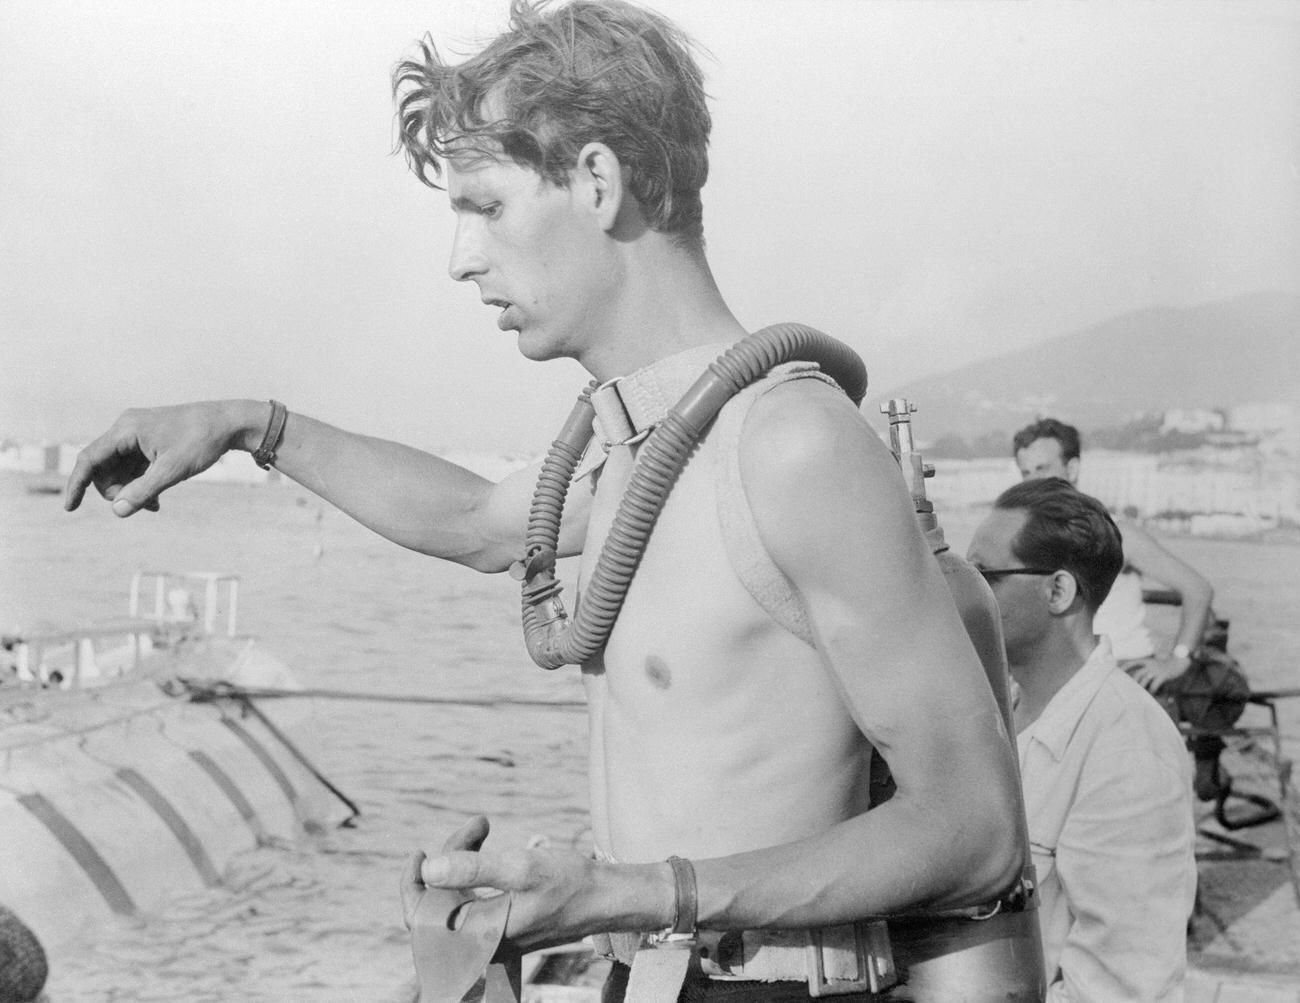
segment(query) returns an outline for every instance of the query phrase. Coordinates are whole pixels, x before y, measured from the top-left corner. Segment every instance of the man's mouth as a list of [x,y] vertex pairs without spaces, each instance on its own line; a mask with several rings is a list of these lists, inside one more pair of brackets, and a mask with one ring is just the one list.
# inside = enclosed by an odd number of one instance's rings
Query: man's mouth
[[498,308],[501,311],[497,319],[498,327],[502,330],[507,330],[515,328],[515,324],[510,321],[510,316],[513,305],[510,301],[492,298],[484,298],[482,302],[486,305]]

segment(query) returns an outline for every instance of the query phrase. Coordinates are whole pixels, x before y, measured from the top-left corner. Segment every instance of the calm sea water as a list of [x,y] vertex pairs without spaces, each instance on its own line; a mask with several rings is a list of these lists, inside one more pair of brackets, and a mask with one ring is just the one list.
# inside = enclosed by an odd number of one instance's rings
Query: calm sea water
[[[318,727],[306,744],[324,773],[363,807],[357,827],[333,831],[313,846],[254,850],[232,867],[227,887],[185,897],[158,916],[109,924],[79,952],[57,957],[47,990],[51,1003],[87,1001],[383,1001],[411,999],[412,967],[395,889],[403,858],[414,847],[432,848],[470,813],[484,812],[494,821],[494,839],[515,846],[538,834],[586,846],[585,717],[577,711],[329,701],[316,704]],[[0,631],[65,626],[124,614],[129,577],[135,569],[218,570],[241,575],[241,630],[255,634],[309,686],[441,697],[499,695],[536,699],[580,699],[576,669],[545,673],[530,663],[520,637],[515,584],[504,577],[488,577],[402,551],[296,488],[187,484],[164,497],[162,511],[118,521],[96,497],[69,515],[55,496],[30,494],[22,476],[0,474]],[[1218,591],[1217,609],[1232,620],[1232,646],[1258,688],[1300,685],[1300,579],[1296,546],[1174,538],[1168,545],[1211,577]],[[943,515],[950,542],[963,551],[979,513]],[[1288,732],[1300,739],[1300,706],[1289,714]]]

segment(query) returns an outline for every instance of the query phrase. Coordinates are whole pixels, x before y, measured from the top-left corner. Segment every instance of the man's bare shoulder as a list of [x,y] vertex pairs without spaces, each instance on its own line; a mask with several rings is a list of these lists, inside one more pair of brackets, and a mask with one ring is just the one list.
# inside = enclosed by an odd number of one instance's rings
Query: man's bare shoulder
[[867,423],[862,413],[841,391],[820,381],[802,380],[778,386],[756,401],[746,420],[740,442],[740,463],[745,492],[778,564],[789,573],[781,557],[787,545],[806,554],[816,551],[811,542],[839,541],[837,560],[845,558],[849,549],[876,548],[888,539],[905,548],[917,531],[910,497],[893,455]]
[[[769,473],[794,476],[830,470],[837,476],[853,478],[886,473],[896,475],[897,466],[890,452],[867,422],[865,416],[841,390],[820,380],[809,379],[789,382],[771,390],[755,402],[745,421],[741,441],[742,464],[760,466]],[[749,464],[750,459],[760,460],[759,464]]]

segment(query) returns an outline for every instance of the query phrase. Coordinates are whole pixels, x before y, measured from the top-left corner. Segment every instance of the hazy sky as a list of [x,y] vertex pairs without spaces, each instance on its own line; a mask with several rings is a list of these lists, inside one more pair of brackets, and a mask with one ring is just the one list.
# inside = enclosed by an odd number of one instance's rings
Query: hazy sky
[[[575,363],[526,363],[471,285],[455,285],[445,274],[451,230],[445,195],[417,184],[394,149],[388,72],[424,31],[464,53],[504,24],[506,0],[225,0],[221,3],[0,0],[0,437],[81,439],[99,433],[123,407],[209,397],[269,397],[347,427],[435,448],[542,449],[585,380]],[[704,215],[711,261],[725,295],[747,326],[794,319],[821,327],[862,351],[878,389],[1151,305],[1191,305],[1268,287],[1300,291],[1300,8],[1294,3],[867,3],[856,0],[664,0],[652,5],[681,22],[703,46],[715,125]]]

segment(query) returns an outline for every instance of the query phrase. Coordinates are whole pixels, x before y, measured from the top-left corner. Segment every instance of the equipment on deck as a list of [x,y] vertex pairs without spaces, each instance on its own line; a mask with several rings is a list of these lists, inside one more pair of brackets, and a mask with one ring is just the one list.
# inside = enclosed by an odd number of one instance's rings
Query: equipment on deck
[[[1043,953],[1037,918],[1036,876],[1030,857],[1027,823],[1020,807],[1016,836],[1025,863],[1021,878],[1010,891],[983,913],[891,917],[889,924],[896,962],[907,972],[907,986],[914,999],[939,1001],[957,998],[975,1003],[992,1003],[1003,1000],[1041,1000],[1046,992]],[[948,547],[924,484],[935,472],[915,447],[910,422],[916,406],[905,399],[891,399],[880,407],[889,420],[890,446],[907,480],[920,525],[939,564],[961,619],[979,656],[1005,724],[1013,763],[1017,763],[1008,671],[999,611],[989,586],[972,565]]]

